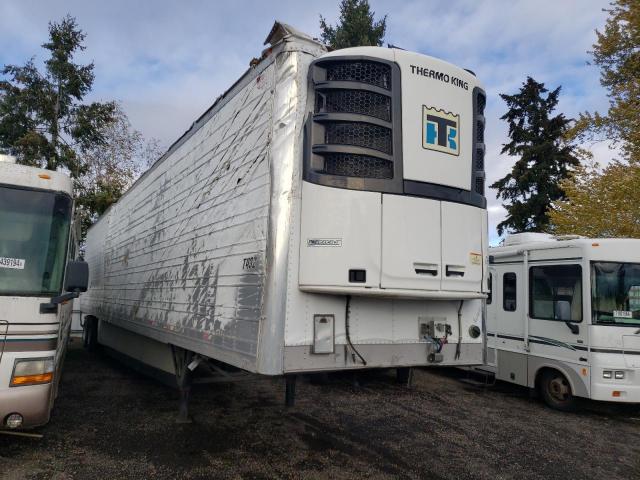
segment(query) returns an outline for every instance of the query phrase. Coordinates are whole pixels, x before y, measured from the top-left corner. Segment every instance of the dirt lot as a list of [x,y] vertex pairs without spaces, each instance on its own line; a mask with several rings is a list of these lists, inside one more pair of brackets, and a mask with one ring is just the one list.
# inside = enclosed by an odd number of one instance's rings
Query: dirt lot
[[360,387],[354,388],[351,375],[337,375],[321,386],[305,380],[298,382],[297,406],[288,409],[283,406],[284,384],[283,379],[256,378],[244,383],[195,387],[191,406],[195,424],[175,425],[177,392],[137,374],[107,357],[88,354],[78,347],[77,339],[69,352],[61,390],[50,424],[38,431],[45,435],[41,440],[0,435],[0,476],[5,479],[228,478],[412,478],[453,479],[466,478],[517,479],[640,478],[640,407],[605,405],[587,402],[578,414],[564,414],[549,410],[540,401],[529,398],[527,390],[503,384],[484,390],[459,381],[461,374],[450,369],[417,371],[413,389],[396,385],[394,372],[370,372],[359,377]]

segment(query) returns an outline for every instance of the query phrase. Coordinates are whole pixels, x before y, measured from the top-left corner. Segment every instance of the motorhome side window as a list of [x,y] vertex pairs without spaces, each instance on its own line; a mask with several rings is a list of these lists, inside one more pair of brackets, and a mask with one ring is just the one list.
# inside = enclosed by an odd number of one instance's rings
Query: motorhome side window
[[493,303],[492,302],[492,290],[493,286],[492,281],[492,275],[490,272],[488,279],[488,295],[486,303],[489,304]]
[[531,317],[535,319],[582,322],[582,270],[580,265],[550,265],[529,267],[529,293]]
[[515,311],[517,307],[517,303],[516,299],[517,295],[517,283],[516,274],[512,272],[508,272],[503,275],[503,309],[506,311]]

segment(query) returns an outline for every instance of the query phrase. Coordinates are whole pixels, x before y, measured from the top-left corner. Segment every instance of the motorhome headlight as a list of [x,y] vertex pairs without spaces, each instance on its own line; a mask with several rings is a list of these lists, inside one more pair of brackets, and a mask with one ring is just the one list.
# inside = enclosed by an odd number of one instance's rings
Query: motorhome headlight
[[7,428],[11,429],[15,429],[20,427],[21,426],[23,422],[23,416],[17,413],[12,413],[7,416],[5,420],[5,424]]
[[54,365],[54,357],[48,357],[46,358],[20,359],[16,359],[10,386],[13,387],[49,383],[53,379]]
[[615,371],[614,376],[615,379],[624,379],[625,377],[625,372],[623,371]]
[[607,379],[611,379],[612,377],[612,371],[603,371],[603,378]]

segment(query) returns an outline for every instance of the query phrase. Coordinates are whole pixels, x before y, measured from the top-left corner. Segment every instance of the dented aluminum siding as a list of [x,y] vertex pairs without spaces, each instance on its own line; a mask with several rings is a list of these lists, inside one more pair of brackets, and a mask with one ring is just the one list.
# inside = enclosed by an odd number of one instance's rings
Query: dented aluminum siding
[[120,200],[90,229],[87,239],[87,260],[90,265],[90,289],[82,298],[83,311],[102,320],[162,342],[174,344],[250,371],[274,374],[282,373],[284,309],[291,214],[289,192],[294,181],[295,147],[301,134],[306,101],[306,76],[309,63],[325,50],[313,42],[289,36],[285,38],[269,56],[237,82]]

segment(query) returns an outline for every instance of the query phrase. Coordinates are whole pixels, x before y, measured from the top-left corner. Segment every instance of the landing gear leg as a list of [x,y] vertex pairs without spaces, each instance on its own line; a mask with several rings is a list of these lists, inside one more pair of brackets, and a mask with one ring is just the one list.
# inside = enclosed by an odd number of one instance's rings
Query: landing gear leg
[[401,384],[409,388],[411,388],[413,381],[413,369],[409,367],[396,368],[396,379],[398,384]]
[[285,405],[288,407],[293,407],[295,403],[295,399],[296,385],[297,375],[286,375],[285,378]]
[[189,403],[192,380],[192,372],[189,366],[194,357],[193,352],[172,345],[172,349],[177,385],[180,393],[178,416],[175,423],[183,424],[192,423],[192,420],[189,414]]

